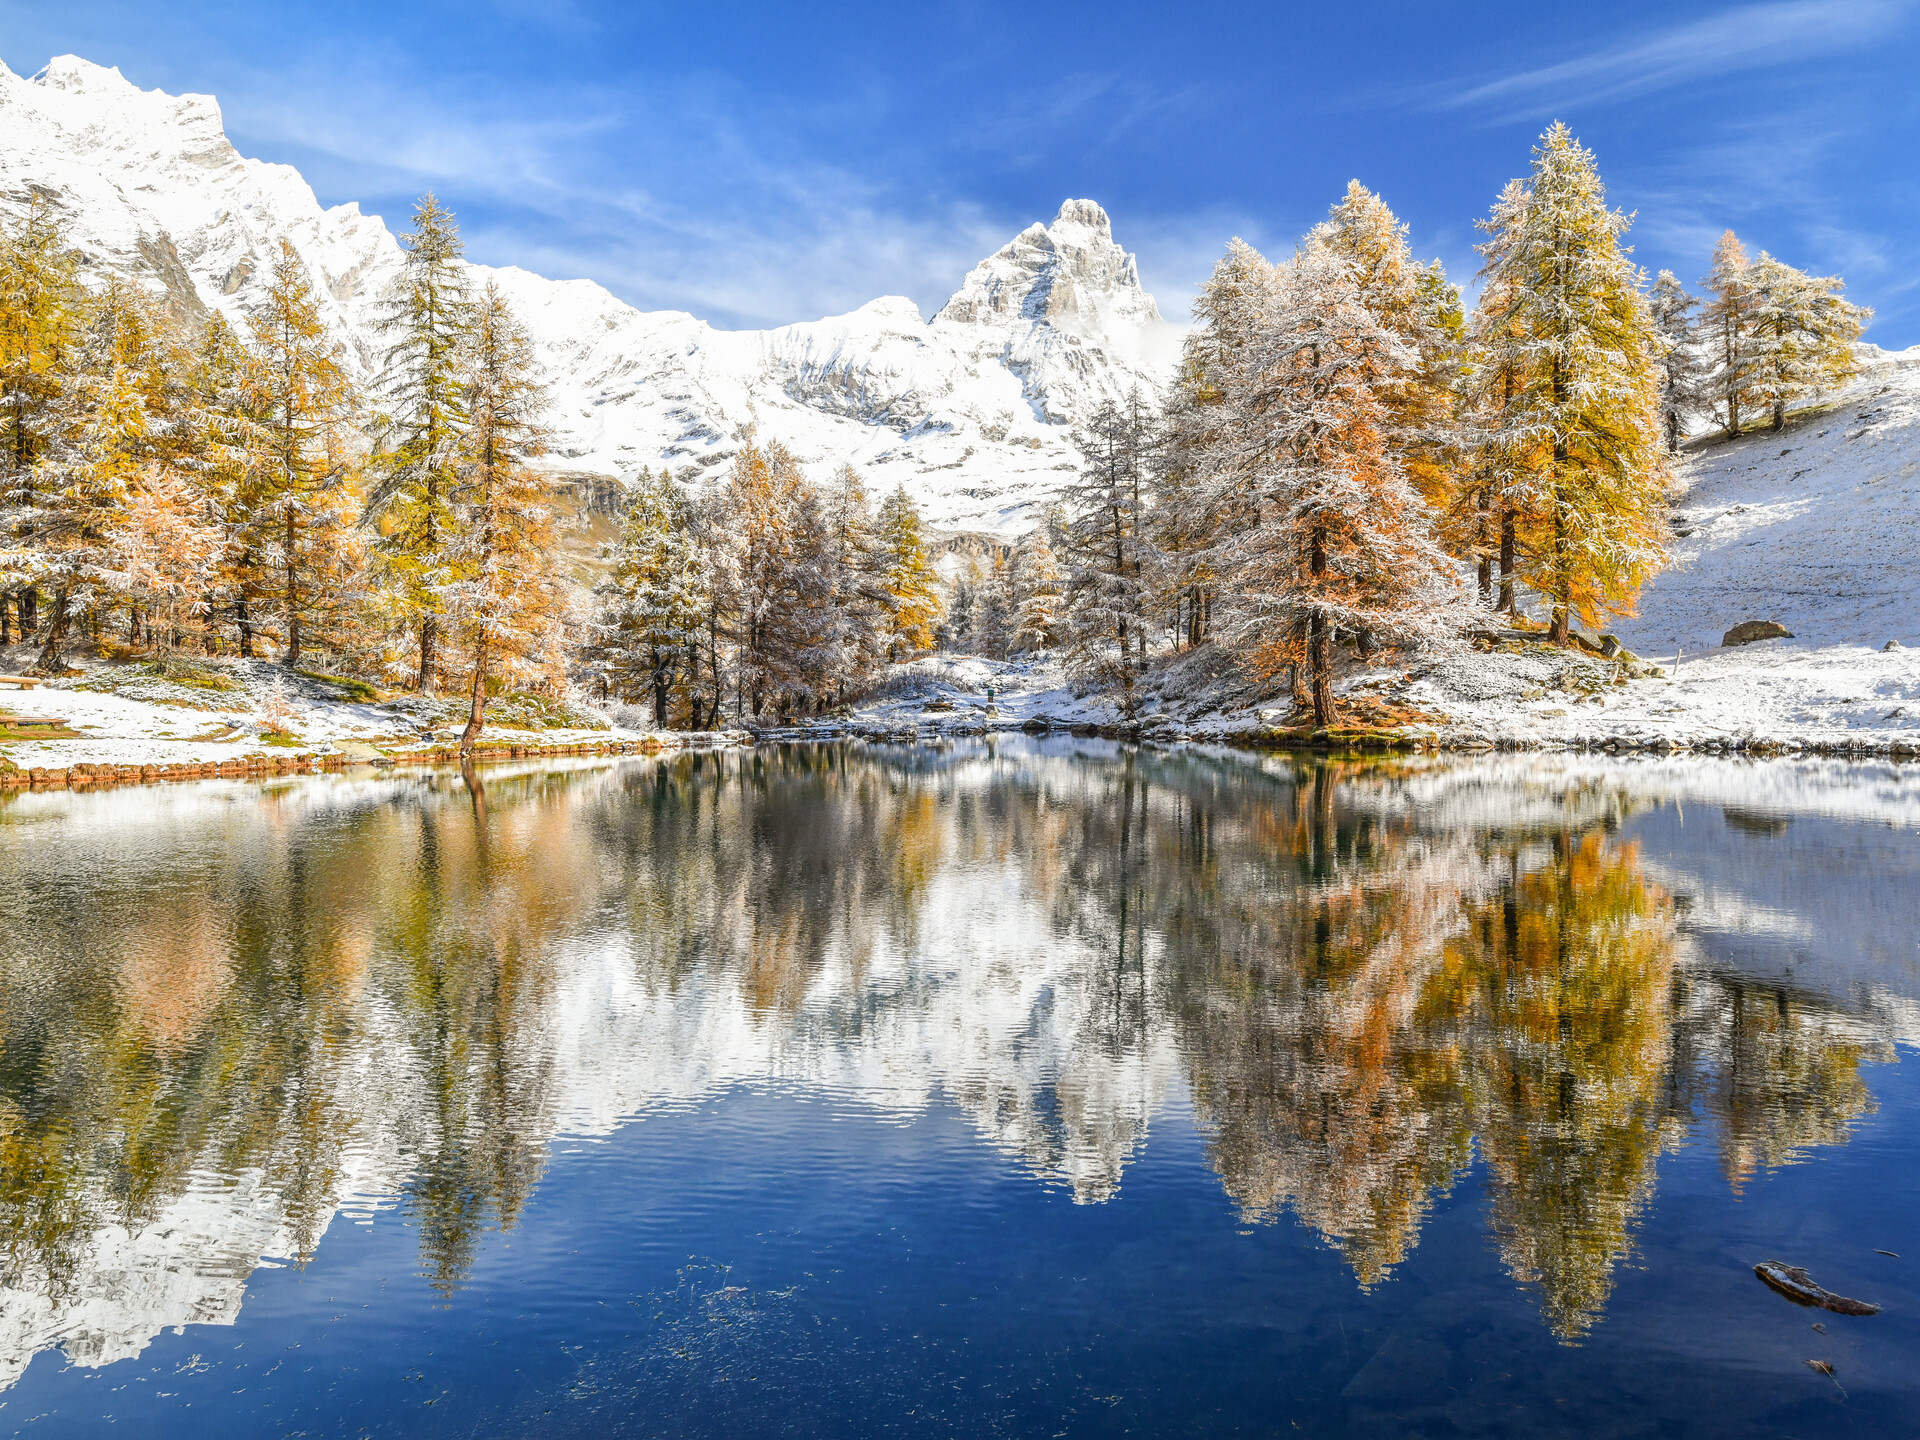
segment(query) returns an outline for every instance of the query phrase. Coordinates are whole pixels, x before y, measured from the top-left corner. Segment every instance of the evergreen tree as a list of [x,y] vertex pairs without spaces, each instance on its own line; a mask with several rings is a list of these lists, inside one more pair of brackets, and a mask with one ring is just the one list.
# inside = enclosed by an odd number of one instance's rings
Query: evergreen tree
[[66,244],[54,211],[36,192],[24,213],[0,227],[0,645],[8,642],[9,598],[18,606],[20,640],[29,640],[37,628],[37,591],[32,579],[36,467],[53,446],[67,420],[71,385],[89,304],[78,280],[80,256]]
[[244,499],[248,531],[246,549],[253,559],[252,592],[275,603],[284,623],[286,665],[297,665],[303,657],[307,620],[337,615],[349,572],[357,558],[351,533],[350,492],[345,482],[352,458],[349,430],[357,408],[354,388],[327,334],[304,263],[290,243],[282,239],[265,303],[250,319],[252,341],[246,388],[258,445]]
[[920,513],[901,486],[882,504],[877,523],[881,589],[882,627],[886,657],[891,662],[905,659],[932,647],[942,611],[937,576],[929,554]]
[[86,310],[86,328],[56,403],[57,417],[31,467],[20,512],[30,544],[25,555],[29,585],[52,593],[38,667],[57,672],[70,624],[76,614],[89,614],[96,624],[124,586],[113,542],[135,480],[145,466],[157,461],[169,355],[158,307],[125,281],[115,281]]
[[1012,646],[1017,649],[1048,649],[1057,643],[1064,623],[1064,578],[1048,538],[1048,527],[1042,526],[1023,537],[1015,551],[1012,580],[1015,612]]
[[194,406],[203,424],[196,455],[197,486],[205,520],[218,541],[203,603],[198,609],[205,621],[205,641],[210,651],[215,646],[214,615],[229,609],[238,625],[241,654],[252,654],[250,599],[258,566],[252,546],[255,457],[268,451],[266,431],[252,408],[251,357],[245,344],[217,311],[204,322],[189,372]]
[[1005,659],[1012,647],[1017,618],[1013,590],[1012,565],[1008,553],[996,545],[991,554],[989,573],[976,590],[974,631],[978,652],[992,659]]
[[1458,290],[1449,284],[1438,261],[1423,266],[1412,259],[1406,228],[1379,197],[1354,180],[1311,239],[1344,262],[1361,302],[1418,360],[1380,393],[1387,415],[1385,437],[1403,471],[1431,504],[1444,502],[1455,467],[1454,393],[1458,383],[1463,321]]
[[1290,264],[1280,267],[1246,365],[1222,401],[1236,442],[1206,456],[1206,478],[1215,493],[1233,492],[1254,519],[1222,547],[1222,572],[1233,578],[1223,594],[1219,636],[1260,677],[1304,666],[1316,725],[1333,724],[1332,644],[1342,629],[1362,637],[1418,634],[1444,599],[1449,567],[1434,539],[1431,512],[1413,486],[1388,439],[1400,386],[1420,365],[1419,353],[1383,323],[1365,298],[1350,259],[1314,235]]
[[1770,410],[1773,430],[1783,429],[1787,405],[1841,386],[1860,372],[1853,349],[1873,312],[1850,304],[1839,293],[1845,283],[1838,277],[1813,277],[1762,252],[1749,271],[1754,360],[1751,391],[1756,401]]
[[1189,647],[1206,640],[1220,576],[1218,548],[1251,519],[1234,490],[1211,486],[1204,479],[1207,458],[1237,443],[1224,407],[1225,398],[1243,377],[1274,282],[1274,268],[1256,251],[1235,237],[1203,287],[1194,307],[1195,324],[1184,343],[1179,379],[1164,411],[1162,443],[1156,449],[1151,536],[1165,566],[1165,583],[1180,628]]
[[1671,271],[1660,271],[1648,301],[1659,360],[1658,386],[1661,424],[1669,454],[1677,454],[1689,419],[1703,407],[1705,374],[1693,317],[1699,300],[1685,291]]
[[1081,472],[1065,494],[1069,519],[1064,533],[1068,566],[1065,600],[1070,652],[1081,670],[1113,679],[1121,685],[1123,713],[1131,717],[1135,710],[1134,685],[1147,660],[1147,640],[1153,625],[1151,612],[1154,553],[1148,530],[1149,467],[1156,436],[1144,400],[1136,389],[1123,406],[1106,401],[1076,438],[1083,457]]
[[731,602],[737,643],[735,688],[745,712],[758,718],[771,706],[784,717],[797,707],[820,698],[833,667],[832,582],[834,555],[823,508],[790,452],[775,441],[762,449],[749,442],[737,455],[725,494],[736,550]]
[[1721,407],[1721,417],[1729,438],[1740,434],[1742,406],[1750,400],[1759,359],[1755,344],[1755,296],[1751,281],[1751,266],[1744,248],[1731,229],[1725,231],[1715,246],[1711,270],[1703,283],[1709,295],[1702,312],[1701,329],[1712,367],[1706,382],[1714,403]]
[[[1532,197],[1524,183],[1515,179],[1503,189],[1488,218],[1477,225],[1488,238],[1481,244],[1483,289],[1467,330],[1462,436],[1466,455],[1448,516],[1447,533],[1456,551],[1475,561],[1481,600],[1504,612],[1516,609],[1520,526],[1537,508],[1538,439],[1515,411],[1533,365],[1528,335],[1515,307],[1522,276],[1507,265]],[[1498,599],[1493,596],[1493,564],[1498,560]]]
[[447,579],[444,547],[450,522],[447,497],[465,424],[460,356],[475,315],[454,217],[430,192],[416,206],[413,229],[400,238],[405,254],[401,293],[387,304],[381,328],[394,339],[386,354],[381,389],[386,413],[379,428],[391,448],[378,459],[378,480],[369,497],[367,516],[380,527],[381,582],[394,618],[418,635],[418,665],[414,684],[424,694],[433,691],[439,596]]
[[707,606],[707,575],[692,525],[688,502],[663,468],[657,476],[643,469],[630,489],[627,512],[618,541],[606,551],[610,572],[598,589],[601,668],[610,689],[626,700],[638,689],[651,695],[655,725],[667,725],[671,698],[676,688],[686,689],[693,682],[700,655],[701,629]]
[[1500,309],[1490,317],[1516,367],[1515,388],[1496,418],[1497,446],[1526,465],[1531,510],[1523,540],[1526,579],[1552,603],[1553,638],[1566,644],[1573,615],[1629,611],[1640,586],[1664,561],[1667,472],[1659,440],[1656,345],[1638,277],[1620,240],[1628,219],[1609,209],[1592,154],[1557,122],[1537,146],[1527,203],[1504,243],[1488,285]]
[[946,610],[945,624],[940,627],[938,637],[940,648],[961,654],[976,653],[975,610],[978,586],[975,579],[964,574],[955,580]]
[[468,423],[456,456],[446,547],[447,580],[437,598],[439,610],[465,639],[471,660],[469,720],[461,736],[462,751],[470,749],[482,730],[490,679],[543,657],[565,603],[565,589],[554,548],[553,516],[545,483],[525,462],[542,451],[545,436],[540,421],[547,403],[530,342],[499,291],[489,283],[473,308],[469,333],[459,355],[461,388],[458,404]]
[[727,647],[733,633],[733,623],[740,587],[740,552],[729,504],[729,487],[721,486],[702,496],[689,507],[689,532],[700,569],[705,578],[705,607],[699,623],[699,646],[688,687],[692,711],[689,724],[693,729],[716,727],[723,709],[728,671]]
[[863,686],[885,657],[882,624],[885,597],[879,544],[864,484],[852,464],[843,464],[835,477],[828,502],[827,517],[833,552],[833,597],[837,642],[842,658],[838,683],[843,696],[847,686]]

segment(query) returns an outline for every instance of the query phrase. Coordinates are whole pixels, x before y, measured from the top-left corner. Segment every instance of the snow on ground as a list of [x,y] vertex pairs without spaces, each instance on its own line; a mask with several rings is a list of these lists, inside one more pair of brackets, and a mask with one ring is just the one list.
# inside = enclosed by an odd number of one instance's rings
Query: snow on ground
[[[1920,743],[1920,349],[1890,354],[1873,350],[1867,374],[1832,404],[1793,418],[1783,432],[1762,431],[1728,443],[1708,439],[1691,448],[1681,467],[1682,495],[1675,507],[1675,565],[1645,588],[1638,616],[1620,621],[1613,633],[1664,675],[1601,686],[1599,664],[1531,644],[1520,655],[1456,653],[1415,668],[1416,681],[1396,686],[1408,701],[1449,718],[1449,732],[1475,731],[1490,738],[1553,742],[1610,737],[1641,741],[1763,740],[1869,744]],[[1793,637],[1723,648],[1723,633],[1744,620],[1777,620]]]
[[[0,742],[0,760],[20,769],[65,769],[78,764],[150,765],[207,764],[262,754],[281,756],[341,754],[360,761],[450,740],[464,721],[464,700],[354,700],[336,684],[300,675],[267,660],[227,661],[182,657],[173,666],[182,678],[170,678],[150,664],[114,665],[69,652],[68,662],[82,673],[26,690],[0,687],[0,725],[10,716],[58,719],[73,737]],[[637,731],[609,727],[601,716],[565,707],[534,708],[526,701],[491,702],[494,717],[483,732],[483,743],[559,746],[640,738]],[[0,674],[22,675],[37,657],[30,648],[0,649]],[[289,711],[287,736],[270,735],[265,725],[276,688]]]

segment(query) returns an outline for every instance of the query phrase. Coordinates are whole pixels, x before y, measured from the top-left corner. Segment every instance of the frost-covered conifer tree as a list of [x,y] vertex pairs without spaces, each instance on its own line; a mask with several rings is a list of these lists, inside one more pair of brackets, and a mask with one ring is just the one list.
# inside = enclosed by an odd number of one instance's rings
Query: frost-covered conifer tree
[[1224,397],[1241,381],[1274,282],[1272,266],[1258,252],[1235,237],[1203,287],[1194,307],[1194,326],[1184,344],[1178,381],[1163,411],[1162,443],[1157,447],[1152,508],[1153,541],[1163,561],[1176,624],[1190,647],[1206,640],[1221,575],[1216,567],[1218,545],[1248,519],[1234,489],[1223,491],[1206,483],[1204,458],[1235,442]]
[[0,226],[0,645],[8,642],[12,607],[17,606],[20,640],[29,641],[38,627],[38,595],[31,556],[35,543],[37,466],[69,425],[72,386],[89,304],[77,278],[82,257],[66,243],[53,207],[35,194],[22,215]]
[[1413,260],[1405,227],[1378,196],[1355,180],[1313,235],[1313,241],[1343,259],[1361,300],[1380,322],[1418,357],[1417,362],[1382,391],[1387,417],[1385,437],[1405,473],[1431,505],[1445,502],[1455,466],[1456,434],[1452,421],[1459,373],[1463,320],[1458,290],[1449,284],[1438,261],[1423,265]]
[[1661,270],[1649,297],[1649,308],[1659,359],[1658,387],[1661,425],[1670,455],[1677,453],[1689,419],[1705,407],[1705,369],[1694,319],[1699,301],[1686,291],[1671,271]]
[[1498,297],[1488,322],[1515,371],[1512,390],[1491,422],[1495,444],[1522,467],[1530,511],[1521,534],[1524,578],[1552,604],[1552,637],[1566,644],[1573,616],[1630,611],[1639,587],[1664,561],[1668,474],[1659,436],[1656,344],[1637,273],[1620,241],[1629,219],[1609,209],[1592,154],[1557,122],[1537,146],[1525,209],[1504,237],[1487,288]]
[[625,700],[639,690],[651,695],[655,725],[667,725],[673,691],[687,688],[695,681],[708,598],[707,567],[692,524],[691,506],[664,469],[657,475],[643,469],[630,488],[620,538],[603,553],[610,563],[607,577],[598,588],[597,665],[611,690]]
[[[1463,458],[1446,524],[1456,550],[1475,561],[1481,601],[1506,612],[1516,608],[1520,526],[1537,505],[1538,443],[1513,409],[1532,369],[1529,337],[1514,308],[1522,277],[1506,263],[1526,214],[1531,195],[1523,181],[1510,181],[1485,220],[1476,223],[1488,238],[1477,247],[1482,257],[1482,293],[1467,327],[1462,412]],[[1493,594],[1493,565],[1498,562],[1498,595]]]
[[47,431],[32,462],[16,524],[27,540],[24,558],[28,584],[51,595],[39,667],[56,672],[72,620],[83,613],[97,622],[114,598],[121,575],[113,540],[137,475],[160,457],[160,428],[164,423],[166,371],[173,360],[159,308],[129,283],[117,279],[85,307],[85,327],[72,353]]
[[459,407],[467,422],[454,457],[451,487],[446,491],[445,572],[434,607],[466,646],[470,664],[468,721],[460,740],[464,753],[482,732],[490,682],[545,659],[554,649],[553,633],[566,603],[565,582],[554,547],[553,513],[547,485],[525,462],[541,452],[544,440],[541,418],[547,403],[530,342],[500,292],[490,283],[479,297],[458,356]]
[[865,486],[852,464],[843,464],[832,482],[827,503],[827,522],[831,537],[833,565],[833,605],[837,642],[841,657],[837,686],[843,698],[848,687],[863,686],[883,659],[882,619],[884,594],[879,573],[878,543]]
[[939,638],[943,648],[962,654],[974,653],[976,649],[975,616],[978,585],[973,578],[963,575],[956,579],[946,611],[945,625],[941,627]]
[[920,513],[902,486],[884,501],[878,516],[876,557],[879,563],[883,613],[882,628],[887,659],[892,662],[910,658],[934,645],[935,628],[942,616],[938,579],[930,556]]
[[1788,405],[1838,387],[1860,372],[1853,349],[1873,312],[1851,304],[1839,294],[1845,283],[1837,276],[1815,278],[1762,252],[1749,271],[1754,362],[1751,391],[1756,401],[1770,411],[1773,430],[1783,428]]
[[1724,232],[1715,248],[1710,271],[1703,282],[1708,297],[1703,308],[1700,328],[1711,366],[1706,385],[1729,437],[1740,434],[1742,405],[1749,402],[1759,359],[1755,343],[1755,297],[1751,281],[1751,264],[1740,241],[1731,229]]
[[1137,389],[1121,404],[1105,402],[1076,437],[1083,458],[1079,477],[1065,490],[1067,578],[1065,598],[1069,651],[1078,669],[1119,682],[1124,714],[1135,713],[1134,686],[1147,661],[1147,643],[1154,624],[1152,613],[1155,551],[1149,532],[1150,470],[1156,439],[1154,419]]
[[1446,596],[1450,566],[1433,537],[1433,515],[1415,489],[1388,438],[1393,390],[1420,366],[1419,353],[1379,320],[1364,298],[1351,261],[1315,236],[1275,276],[1247,359],[1223,397],[1224,433],[1236,437],[1205,454],[1203,483],[1249,518],[1218,548],[1222,587],[1217,635],[1261,677],[1304,666],[1316,724],[1333,724],[1332,648],[1337,631],[1393,639],[1422,631]]
[[830,531],[818,493],[806,482],[794,457],[776,441],[762,448],[749,442],[736,456],[726,491],[726,504],[736,548],[732,598],[737,651],[736,690],[745,714],[759,718],[771,707],[783,717],[823,696],[837,663],[832,612],[834,557]]
[[290,243],[282,239],[264,306],[250,318],[251,346],[245,384],[256,446],[244,501],[247,514],[247,551],[252,556],[251,593],[268,600],[284,624],[284,662],[296,666],[302,658],[307,622],[336,615],[357,556],[348,509],[351,493],[345,481],[353,459],[349,433],[358,400],[321,317],[304,264]]
[[439,596],[446,582],[444,544],[450,521],[447,496],[458,446],[466,426],[460,356],[474,316],[455,217],[429,192],[416,206],[413,229],[400,238],[405,255],[400,294],[388,302],[380,326],[391,339],[380,387],[384,414],[377,427],[389,447],[376,459],[376,482],[368,498],[367,513],[381,528],[379,580],[392,621],[417,636],[416,689],[431,694],[434,682]]
[[1064,623],[1064,579],[1048,537],[1050,525],[1043,525],[1022,538],[1015,551],[1011,569],[1014,609],[1012,649],[1048,650],[1058,642]]
[[1010,556],[1005,551],[996,546],[990,556],[988,573],[977,588],[974,621],[974,633],[977,652],[993,659],[1004,659],[1012,647],[1016,619]]

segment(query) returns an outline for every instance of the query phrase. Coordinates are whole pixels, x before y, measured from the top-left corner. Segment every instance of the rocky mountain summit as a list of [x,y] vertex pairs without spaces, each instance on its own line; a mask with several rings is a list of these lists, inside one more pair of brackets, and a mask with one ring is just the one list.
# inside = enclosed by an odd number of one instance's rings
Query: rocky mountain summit
[[[684,312],[640,312],[589,279],[555,281],[514,268],[473,267],[476,282],[491,278],[508,293],[533,335],[553,394],[551,465],[559,471],[626,478],[644,466],[717,477],[746,434],[782,441],[821,476],[844,460],[859,466],[876,492],[904,483],[938,526],[1009,534],[1024,530],[1077,466],[1071,428],[1104,399],[1158,389],[1177,351],[1178,329],[1163,321],[1100,205],[1069,199],[1050,224],[1034,224],[978,265],[930,322],[909,299],[885,296],[844,315],[762,331],[721,331]],[[384,347],[377,322],[403,258],[392,227],[350,203],[324,209],[295,168],[242,157],[228,140],[215,98],[140,90],[117,71],[65,55],[28,80],[0,67],[0,204],[17,211],[37,195],[57,209],[96,274],[129,273],[163,290],[183,318],[219,310],[238,323],[259,300],[280,237],[290,240],[308,265],[332,325],[361,381],[377,376]]]

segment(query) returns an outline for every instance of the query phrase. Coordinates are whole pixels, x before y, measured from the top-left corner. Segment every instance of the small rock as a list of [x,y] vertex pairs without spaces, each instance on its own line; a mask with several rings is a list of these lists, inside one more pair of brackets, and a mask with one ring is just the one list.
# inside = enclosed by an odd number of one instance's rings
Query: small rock
[[1904,648],[1901,642],[1896,639],[1891,639],[1881,647],[1883,652],[1892,652],[1901,650]]
[[1722,642],[1723,647],[1739,646],[1774,638],[1794,638],[1792,632],[1776,621],[1751,620],[1742,622],[1725,632]]

